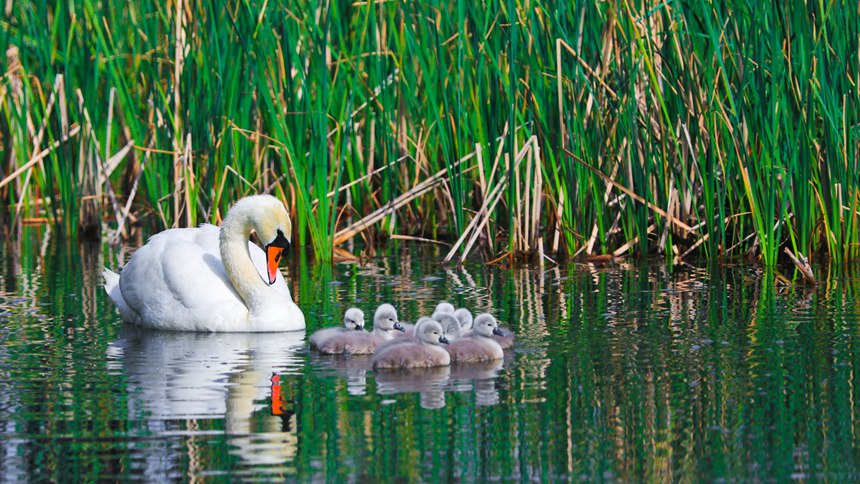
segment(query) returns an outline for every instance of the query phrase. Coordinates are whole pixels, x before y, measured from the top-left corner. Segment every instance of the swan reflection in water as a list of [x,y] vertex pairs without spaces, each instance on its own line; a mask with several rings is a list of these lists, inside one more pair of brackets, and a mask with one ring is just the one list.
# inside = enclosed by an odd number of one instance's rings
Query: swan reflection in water
[[[282,465],[296,456],[297,440],[295,420],[281,386],[280,375],[299,374],[304,363],[303,355],[298,353],[304,346],[305,331],[273,333],[199,333],[154,331],[126,324],[123,328],[118,339],[108,345],[109,369],[123,372],[127,378],[129,417],[145,420],[148,432],[165,435],[175,435],[182,429],[170,420],[224,419],[225,432],[230,438],[231,450],[248,465]],[[175,454],[166,448],[142,447],[140,451],[153,453],[146,457],[147,470],[155,473],[168,472],[177,464]]]

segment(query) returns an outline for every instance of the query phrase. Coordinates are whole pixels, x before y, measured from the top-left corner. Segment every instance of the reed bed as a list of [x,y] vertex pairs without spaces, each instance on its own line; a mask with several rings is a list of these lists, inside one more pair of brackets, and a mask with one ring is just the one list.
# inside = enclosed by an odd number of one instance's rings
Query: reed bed
[[510,0],[417,2],[399,1],[225,1],[49,2],[10,0],[0,21],[0,147],[0,197],[20,221],[49,222],[67,231],[121,239],[140,218],[153,217],[161,227],[192,226],[205,221],[218,222],[233,200],[249,193],[274,193],[293,210],[296,242],[326,261],[359,236],[370,249],[391,236],[441,240],[453,244],[446,260],[461,260],[483,247],[483,255],[547,258],[660,254],[670,260],[699,257],[711,260],[747,256],[773,267],[783,250],[843,262],[860,255],[860,13],[856,2],[668,2],[656,1],[562,2]]

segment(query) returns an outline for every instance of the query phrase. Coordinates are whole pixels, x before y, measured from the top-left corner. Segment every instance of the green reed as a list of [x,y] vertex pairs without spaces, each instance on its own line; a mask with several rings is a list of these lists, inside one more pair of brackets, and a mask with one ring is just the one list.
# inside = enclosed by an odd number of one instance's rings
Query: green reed
[[[12,2],[11,14],[0,20],[1,69],[5,76],[0,84],[0,196],[27,217],[46,216],[71,231],[107,220],[111,230],[126,213],[116,214],[101,180],[105,166],[121,208],[133,193],[132,212],[155,217],[164,228],[219,220],[233,200],[250,193],[270,192],[284,199],[294,215],[297,243],[313,247],[316,258],[329,259],[337,231],[394,201],[440,170],[445,181],[359,232],[372,246],[382,234],[457,239],[463,234],[486,196],[504,179],[503,198],[488,217],[492,250],[535,251],[540,237],[547,253],[557,247],[560,256],[588,253],[699,255],[713,259],[751,254],[768,266],[776,263],[784,246],[806,255],[826,255],[837,263],[860,256],[860,68],[857,61],[860,16],[851,2],[812,2],[790,10],[778,5],[639,1],[551,3],[511,0],[415,2],[232,2],[222,5],[198,1],[103,3],[86,0],[80,3]],[[540,183],[534,163],[515,164],[516,154],[536,135]],[[9,175],[48,147],[48,155],[11,180]]]

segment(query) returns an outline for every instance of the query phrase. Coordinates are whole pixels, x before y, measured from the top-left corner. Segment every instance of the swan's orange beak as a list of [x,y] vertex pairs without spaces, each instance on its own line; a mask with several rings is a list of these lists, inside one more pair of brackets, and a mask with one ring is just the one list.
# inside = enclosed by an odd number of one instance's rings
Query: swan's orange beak
[[284,249],[281,247],[270,245],[266,247],[267,265],[267,272],[270,285],[274,283],[279,270],[279,265]]

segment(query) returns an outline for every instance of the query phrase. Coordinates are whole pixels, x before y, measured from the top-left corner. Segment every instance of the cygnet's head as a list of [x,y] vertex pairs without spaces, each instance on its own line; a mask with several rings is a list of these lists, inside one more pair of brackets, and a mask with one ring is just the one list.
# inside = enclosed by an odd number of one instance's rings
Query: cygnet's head
[[458,320],[452,316],[447,314],[441,314],[443,315],[438,315],[436,320],[441,324],[445,335],[449,342],[459,338],[461,334],[461,326]]
[[434,311],[434,315],[439,314],[453,314],[455,309],[453,305],[445,301],[441,301],[436,307]]
[[398,330],[402,332],[406,329],[400,324],[396,310],[391,304],[382,304],[377,309],[374,316],[374,329],[380,329],[385,331]]
[[440,344],[448,344],[449,342],[445,335],[441,324],[433,319],[424,322],[420,326],[416,326],[415,331],[415,336],[422,342],[436,345]]
[[353,307],[348,309],[345,313],[343,322],[345,327],[350,330],[363,330],[365,325],[363,311],[357,308]]
[[459,321],[461,329],[466,330],[471,329],[473,324],[473,317],[471,313],[468,309],[462,308],[458,308],[453,312],[453,316]]
[[483,313],[475,317],[473,331],[482,336],[488,337],[494,334],[497,335],[503,335],[502,331],[499,328],[496,319],[491,315],[487,313]]
[[[240,231],[253,229],[256,233],[258,238],[263,245],[267,260],[267,269],[268,281],[270,285],[274,283],[278,272],[279,263],[285,250],[289,249],[292,229],[292,224],[286,209],[281,201],[270,195],[255,195],[240,199],[230,208],[224,220],[223,226],[237,225]],[[221,230],[222,238],[228,231]],[[248,222],[251,228],[247,228]]]
[[419,331],[421,326],[426,323],[436,321],[430,317],[422,316],[417,321],[414,326],[413,330],[413,334],[418,334],[418,330]]

